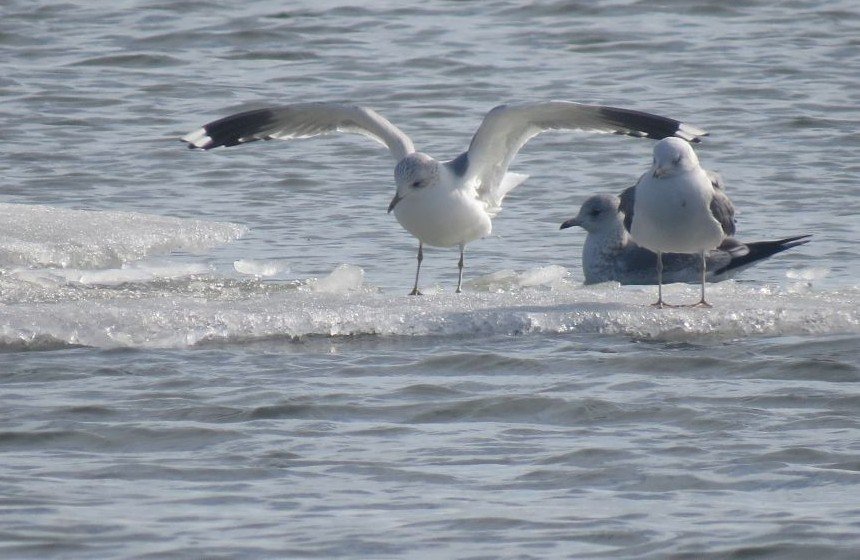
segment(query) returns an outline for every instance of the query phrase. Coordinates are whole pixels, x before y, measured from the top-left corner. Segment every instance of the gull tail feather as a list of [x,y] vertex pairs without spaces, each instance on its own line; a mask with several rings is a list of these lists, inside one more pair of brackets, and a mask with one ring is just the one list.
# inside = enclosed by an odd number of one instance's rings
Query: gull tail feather
[[497,187],[488,193],[483,199],[487,205],[487,211],[491,217],[495,217],[500,212],[502,201],[509,192],[522,183],[529,177],[528,175],[508,172],[504,176]]

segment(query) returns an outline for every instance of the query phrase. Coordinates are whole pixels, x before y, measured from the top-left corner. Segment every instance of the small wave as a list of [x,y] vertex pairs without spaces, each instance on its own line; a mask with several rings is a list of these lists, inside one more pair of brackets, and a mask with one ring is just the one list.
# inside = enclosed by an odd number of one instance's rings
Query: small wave
[[159,54],[119,54],[121,55],[98,56],[85,59],[71,64],[71,66],[105,66],[135,68],[157,68],[180,65],[181,61],[171,56]]
[[317,59],[318,55],[312,51],[304,50],[279,50],[275,51],[249,51],[225,55],[223,58],[230,60],[263,60],[286,61],[292,62],[295,61],[303,61]]

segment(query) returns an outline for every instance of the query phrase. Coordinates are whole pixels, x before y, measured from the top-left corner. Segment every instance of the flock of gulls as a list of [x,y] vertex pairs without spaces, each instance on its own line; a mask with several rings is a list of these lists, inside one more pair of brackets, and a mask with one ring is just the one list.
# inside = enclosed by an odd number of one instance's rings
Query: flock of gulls
[[449,161],[440,161],[416,149],[411,139],[383,116],[366,107],[335,103],[298,103],[237,113],[209,123],[181,138],[189,147],[206,150],[262,140],[305,138],[337,132],[362,134],[387,147],[395,161],[394,175],[396,191],[388,207],[402,226],[419,241],[413,295],[421,294],[418,285],[424,245],[459,248],[457,293],[461,291],[466,244],[490,234],[505,195],[528,177],[507,171],[518,151],[534,136],[549,130],[581,130],[655,139],[651,169],[619,196],[597,195],[586,200],[577,216],[563,223],[560,227],[582,226],[588,233],[582,253],[586,284],[613,280],[624,284],[658,284],[657,307],[669,306],[662,299],[663,282],[701,282],[701,299],[694,306],[710,307],[705,298],[705,282],[722,280],[760,260],[808,241],[810,236],[797,236],[779,240],[744,244],[733,238],[735,231],[734,209],[718,176],[702,168],[690,143],[698,143],[707,132],[676,120],[640,111],[562,101],[502,105],[494,108],[484,118],[466,151]]

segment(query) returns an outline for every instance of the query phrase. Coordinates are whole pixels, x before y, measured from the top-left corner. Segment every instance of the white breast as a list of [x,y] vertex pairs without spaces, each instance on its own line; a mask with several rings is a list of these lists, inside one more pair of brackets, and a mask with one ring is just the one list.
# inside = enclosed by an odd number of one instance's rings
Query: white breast
[[724,238],[722,228],[711,212],[710,205],[713,188],[703,170],[697,170],[662,179],[648,177],[637,185],[631,234],[636,242],[652,251],[690,253],[716,248]]
[[492,228],[491,219],[486,210],[486,204],[478,200],[475,189],[459,186],[446,176],[440,176],[440,181],[422,188],[410,191],[394,209],[395,217],[404,228],[424,243],[434,246],[447,247],[464,244],[489,235]]

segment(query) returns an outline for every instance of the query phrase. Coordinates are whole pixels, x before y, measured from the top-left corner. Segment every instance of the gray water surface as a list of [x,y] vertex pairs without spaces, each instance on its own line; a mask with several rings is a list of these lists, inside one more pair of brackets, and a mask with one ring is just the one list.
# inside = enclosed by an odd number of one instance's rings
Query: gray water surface
[[[860,546],[860,286],[858,177],[860,173],[860,9],[852,2],[449,2],[346,4],[339,2],[40,2],[9,0],[0,5],[0,491],[0,557],[20,558],[854,558]],[[407,132],[421,150],[445,160],[464,150],[486,111],[499,103],[550,99],[602,103],[665,114],[712,132],[695,150],[704,166],[722,173],[738,211],[738,237],[749,241],[812,233],[814,240],[708,289],[714,309],[652,309],[653,287],[581,286],[582,232],[557,229],[589,195],[628,187],[650,163],[651,141],[581,133],[543,134],[524,147],[510,170],[531,176],[507,198],[492,235],[466,248],[466,292],[455,296],[457,250],[429,249],[422,266],[423,298],[409,298],[417,244],[385,211],[394,189],[389,153],[358,135],[256,144],[203,153],[185,149],[178,137],[213,119],[247,108],[315,99],[369,105]],[[667,298],[695,301],[696,286],[671,285]]]

